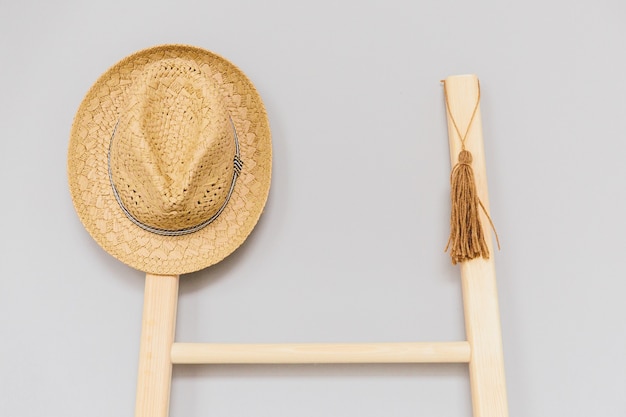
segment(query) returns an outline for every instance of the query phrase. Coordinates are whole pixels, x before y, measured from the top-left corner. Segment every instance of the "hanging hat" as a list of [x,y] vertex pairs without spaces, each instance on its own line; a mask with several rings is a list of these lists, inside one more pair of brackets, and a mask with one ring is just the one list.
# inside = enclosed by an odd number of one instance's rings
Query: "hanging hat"
[[271,176],[271,140],[267,116],[259,94],[245,75],[230,62],[208,51],[191,46],[165,45],[140,51],[122,60],[102,75],[87,94],[79,108],[71,130],[68,158],[69,185],[74,206],[85,228],[104,249],[119,260],[137,269],[154,274],[181,274],[196,271],[217,263],[241,245],[257,223],[267,199]]

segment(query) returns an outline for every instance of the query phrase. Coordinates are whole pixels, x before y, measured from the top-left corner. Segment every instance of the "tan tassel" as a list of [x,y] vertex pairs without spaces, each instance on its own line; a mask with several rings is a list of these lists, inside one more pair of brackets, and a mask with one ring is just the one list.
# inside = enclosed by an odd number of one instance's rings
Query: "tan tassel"
[[447,110],[455,130],[462,145],[462,149],[459,154],[457,163],[452,170],[450,179],[451,185],[451,200],[452,206],[450,223],[451,227],[449,239],[445,251],[450,250],[450,254],[453,264],[470,260],[481,257],[488,260],[490,255],[480,218],[479,207],[483,210],[494,232],[499,249],[500,247],[499,238],[489,214],[478,196],[472,167],[472,155],[464,146],[480,104],[480,83],[477,87],[478,93],[475,105],[464,135],[459,129],[451,111],[445,81],[443,81],[445,100]]
[[477,194],[473,171],[471,166],[472,156],[468,150],[462,150],[459,154],[457,163],[452,170],[450,179],[451,183],[451,205],[450,236],[445,250],[450,249],[450,254],[453,264],[481,257],[489,259],[489,250],[485,240],[484,233],[480,220],[479,205],[483,207]]

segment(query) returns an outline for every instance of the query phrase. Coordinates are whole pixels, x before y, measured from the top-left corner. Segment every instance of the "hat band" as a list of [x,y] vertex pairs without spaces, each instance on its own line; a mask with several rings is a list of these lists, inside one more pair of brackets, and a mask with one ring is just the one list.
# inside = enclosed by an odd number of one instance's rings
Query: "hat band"
[[182,229],[172,230],[152,227],[142,222],[132,215],[124,205],[120,197],[113,180],[111,165],[111,153],[113,142],[119,122],[119,118],[116,123],[110,141],[108,152],[108,172],[110,182],[115,199],[122,210],[129,220],[139,227],[149,232],[163,236],[180,236],[190,234],[198,231],[209,225],[222,213],[229,201],[233,192],[237,178],[240,174],[243,167],[243,162],[240,157],[240,151],[237,133],[232,118],[229,117],[234,134],[235,152],[233,163],[234,168],[232,182],[228,193],[224,202],[217,212],[210,218],[195,226]]

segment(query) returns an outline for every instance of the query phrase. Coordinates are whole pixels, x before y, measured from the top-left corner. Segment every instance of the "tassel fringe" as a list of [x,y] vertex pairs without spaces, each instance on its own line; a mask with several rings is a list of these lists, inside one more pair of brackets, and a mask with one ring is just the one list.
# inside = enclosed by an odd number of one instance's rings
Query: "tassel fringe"
[[468,150],[462,150],[459,154],[457,163],[451,173],[451,201],[452,205],[450,226],[451,224],[450,236],[445,250],[450,250],[450,254],[453,264],[470,260],[481,257],[487,260],[490,256],[480,219],[479,208],[482,204],[477,194],[473,171],[471,166],[472,156]]

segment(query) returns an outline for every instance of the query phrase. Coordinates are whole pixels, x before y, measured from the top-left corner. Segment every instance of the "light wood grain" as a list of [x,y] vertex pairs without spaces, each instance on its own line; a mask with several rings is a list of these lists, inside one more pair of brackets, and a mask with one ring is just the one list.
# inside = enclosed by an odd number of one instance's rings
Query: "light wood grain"
[[145,288],[139,363],[135,417],[167,417],[169,412],[172,365],[170,358],[170,351],[174,339],[179,280],[179,276],[164,276],[147,274]]
[[[467,339],[471,348],[471,357],[469,365],[474,417],[507,417],[508,413],[501,332],[494,258],[494,250],[489,227],[489,221],[482,212],[481,219],[484,229],[491,257],[487,260],[481,258],[460,264]],[[459,129],[464,133],[475,105],[478,93],[478,81],[476,75],[450,76],[445,79],[450,109]],[[473,155],[473,166],[478,194],[486,209],[489,210],[487,179],[480,107],[466,140],[466,147]],[[456,164],[458,155],[461,150],[461,144],[448,113],[448,128],[451,163]]]
[[172,347],[172,362],[176,364],[271,364],[344,363],[439,363],[468,362],[470,357],[469,343],[464,342],[414,343],[348,343],[326,344],[319,343],[307,344],[227,344],[205,343],[175,343]]

